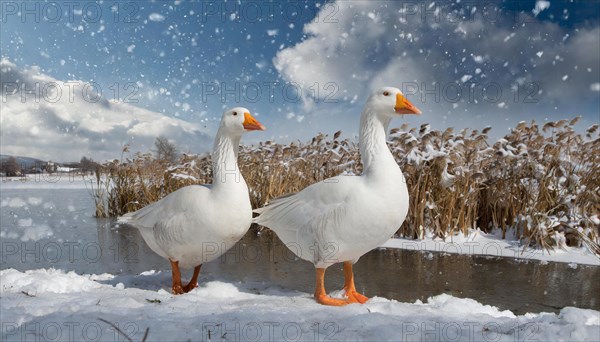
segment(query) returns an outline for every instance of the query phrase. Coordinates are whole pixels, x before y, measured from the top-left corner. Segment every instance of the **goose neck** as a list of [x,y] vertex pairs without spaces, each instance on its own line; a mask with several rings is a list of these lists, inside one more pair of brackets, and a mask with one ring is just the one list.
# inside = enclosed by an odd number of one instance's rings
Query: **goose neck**
[[213,186],[217,186],[221,184],[234,183],[240,183],[241,177],[237,161],[238,157],[239,144],[241,136],[238,136],[225,133],[222,128],[220,128],[215,139],[212,156],[213,160]]
[[361,116],[359,142],[362,163],[365,171],[369,171],[376,164],[395,162],[395,161],[386,143],[386,133],[391,119],[387,118],[380,118],[367,107],[363,112]]

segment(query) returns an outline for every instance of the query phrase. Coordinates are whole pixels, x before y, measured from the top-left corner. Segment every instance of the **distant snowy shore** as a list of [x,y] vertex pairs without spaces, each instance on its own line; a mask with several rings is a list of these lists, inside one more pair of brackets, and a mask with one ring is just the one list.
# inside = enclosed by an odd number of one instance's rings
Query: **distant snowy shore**
[[87,175],[83,176],[79,174],[63,173],[58,173],[54,174],[37,174],[27,175],[23,177],[4,177],[0,178],[0,189],[90,189],[92,185],[95,185],[96,180],[94,176]]
[[362,305],[354,304],[343,307],[327,307],[316,304],[310,294],[277,288],[260,283],[226,283],[221,281],[200,279],[200,287],[185,295],[173,296],[162,286],[169,284],[170,274],[150,271],[136,276],[84,275],[52,269],[42,269],[20,272],[13,269],[0,270],[1,287],[2,341],[41,340],[72,340],[121,341],[128,340],[114,328],[117,327],[135,341],[141,341],[147,328],[149,341],[167,340],[172,341],[198,340],[203,341],[247,340],[258,341],[367,341],[389,340],[404,341],[439,340],[448,341],[600,341],[600,311],[567,307],[557,313],[531,313],[516,315],[507,310],[503,311],[467,298],[463,299],[444,294],[431,297],[425,302],[404,303],[377,297]]
[[519,240],[512,238],[512,231],[508,230],[506,239],[501,239],[502,233],[500,229],[496,229],[491,233],[486,233],[479,230],[471,230],[466,238],[461,234],[449,237],[445,241],[438,238],[426,237],[422,240],[413,240],[401,238],[393,238],[386,242],[381,248],[398,248],[403,249],[469,255],[479,255],[495,257],[503,257],[521,260],[539,260],[543,262],[562,262],[571,264],[572,267],[577,267],[577,264],[582,264],[600,266],[600,257],[594,254],[585,247],[571,247],[565,246],[549,251],[537,248],[527,247],[524,249],[522,244]]

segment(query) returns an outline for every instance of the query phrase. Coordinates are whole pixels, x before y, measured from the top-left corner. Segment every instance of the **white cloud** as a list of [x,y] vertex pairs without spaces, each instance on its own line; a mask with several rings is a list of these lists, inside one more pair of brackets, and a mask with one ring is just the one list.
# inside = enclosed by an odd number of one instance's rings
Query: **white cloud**
[[[597,64],[600,59],[599,26],[580,28],[576,31],[551,22],[540,21],[525,13],[500,12],[483,14],[483,9],[473,10],[473,3],[448,4],[435,2],[430,10],[414,5],[420,2],[339,1],[335,3],[337,22],[327,22],[321,14],[303,28],[307,38],[295,45],[279,51],[273,61],[275,67],[286,81],[300,84],[305,104],[312,104],[315,82],[321,87],[333,81],[339,88],[334,97],[345,102],[354,98],[365,99],[372,90],[383,85],[394,85],[405,90],[416,85],[416,93],[408,95],[411,100],[426,113],[418,120],[437,121],[441,124],[470,126],[475,120],[482,126],[494,121],[503,125],[543,115],[547,118],[572,116],[574,112],[590,119],[597,120],[597,112],[590,114],[590,110],[597,107],[598,100],[591,96],[590,85],[600,80],[600,72]],[[499,6],[487,6],[486,11],[499,10]],[[453,91],[460,87],[460,96],[456,97]],[[323,99],[326,92],[322,92],[316,102]],[[568,73],[569,77],[563,83],[562,76]],[[500,92],[499,99],[493,98],[496,92]]]
[[38,68],[23,69],[4,58],[0,62],[0,75],[2,79],[2,114],[0,121],[2,131],[1,140],[1,154],[35,157],[45,160],[68,161],[78,161],[83,155],[99,160],[118,158],[124,145],[130,143],[130,151],[147,151],[152,148],[156,137],[161,135],[174,140],[182,151],[205,151],[210,145],[210,139],[204,130],[198,125],[141,108],[126,103],[111,101],[94,93],[95,88],[82,81],[60,81],[39,72]]

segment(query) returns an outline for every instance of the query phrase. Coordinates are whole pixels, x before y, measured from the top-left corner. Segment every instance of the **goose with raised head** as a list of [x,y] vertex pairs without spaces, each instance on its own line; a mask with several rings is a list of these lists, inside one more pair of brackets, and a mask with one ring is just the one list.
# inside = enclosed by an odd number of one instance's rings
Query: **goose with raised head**
[[[317,302],[327,305],[344,305],[350,303],[364,303],[369,299],[356,291],[352,267],[362,255],[386,242],[402,224],[408,212],[409,197],[404,177],[386,143],[386,131],[391,120],[403,114],[421,114],[420,110],[410,103],[399,89],[391,87],[385,87],[374,92],[368,99],[360,119],[359,147],[363,166],[363,173],[359,176],[337,176],[314,184],[297,193],[274,199],[265,207],[255,210],[259,215],[254,222],[274,230],[280,239],[299,257],[313,263],[316,268],[316,285],[314,296]],[[343,262],[345,299],[339,299],[328,296],[325,290],[324,277],[326,268],[338,262]]]
[[[188,292],[197,286],[197,280],[202,263],[214,260],[224,253],[243,237],[249,228],[252,220],[252,210],[247,185],[239,170],[237,162],[239,145],[242,134],[248,131],[266,129],[250,113],[247,108],[237,107],[224,112],[215,140],[212,156],[213,180],[212,185],[193,185],[184,187],[143,208],[119,218],[119,222],[128,224],[138,228],[145,241],[154,252],[170,261],[172,268],[172,293],[177,294]],[[182,286],[180,268],[194,268],[193,277],[187,285]]]

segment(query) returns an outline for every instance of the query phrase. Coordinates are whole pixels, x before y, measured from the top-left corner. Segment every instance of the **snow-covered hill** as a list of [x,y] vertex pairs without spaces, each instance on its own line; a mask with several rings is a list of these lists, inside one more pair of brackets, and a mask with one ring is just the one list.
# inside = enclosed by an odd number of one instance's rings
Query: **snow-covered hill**
[[98,96],[98,89],[96,85],[82,81],[62,81],[41,73],[37,67],[21,68],[7,59],[2,59],[0,63],[1,93],[1,150],[2,154],[31,156],[45,160],[79,160],[83,155],[98,160],[118,158],[125,144],[130,144],[130,151],[146,151],[152,148],[156,137],[161,135],[173,140],[184,151],[197,152],[207,150],[211,140],[205,130],[199,125],[138,107],[121,99],[106,99],[113,91],[105,88],[102,96]]
[[27,169],[47,163],[46,162],[46,161],[34,158],[27,157],[21,156],[13,156],[0,154],[0,162],[4,162],[10,158],[15,157],[17,163],[21,168],[25,168]]

